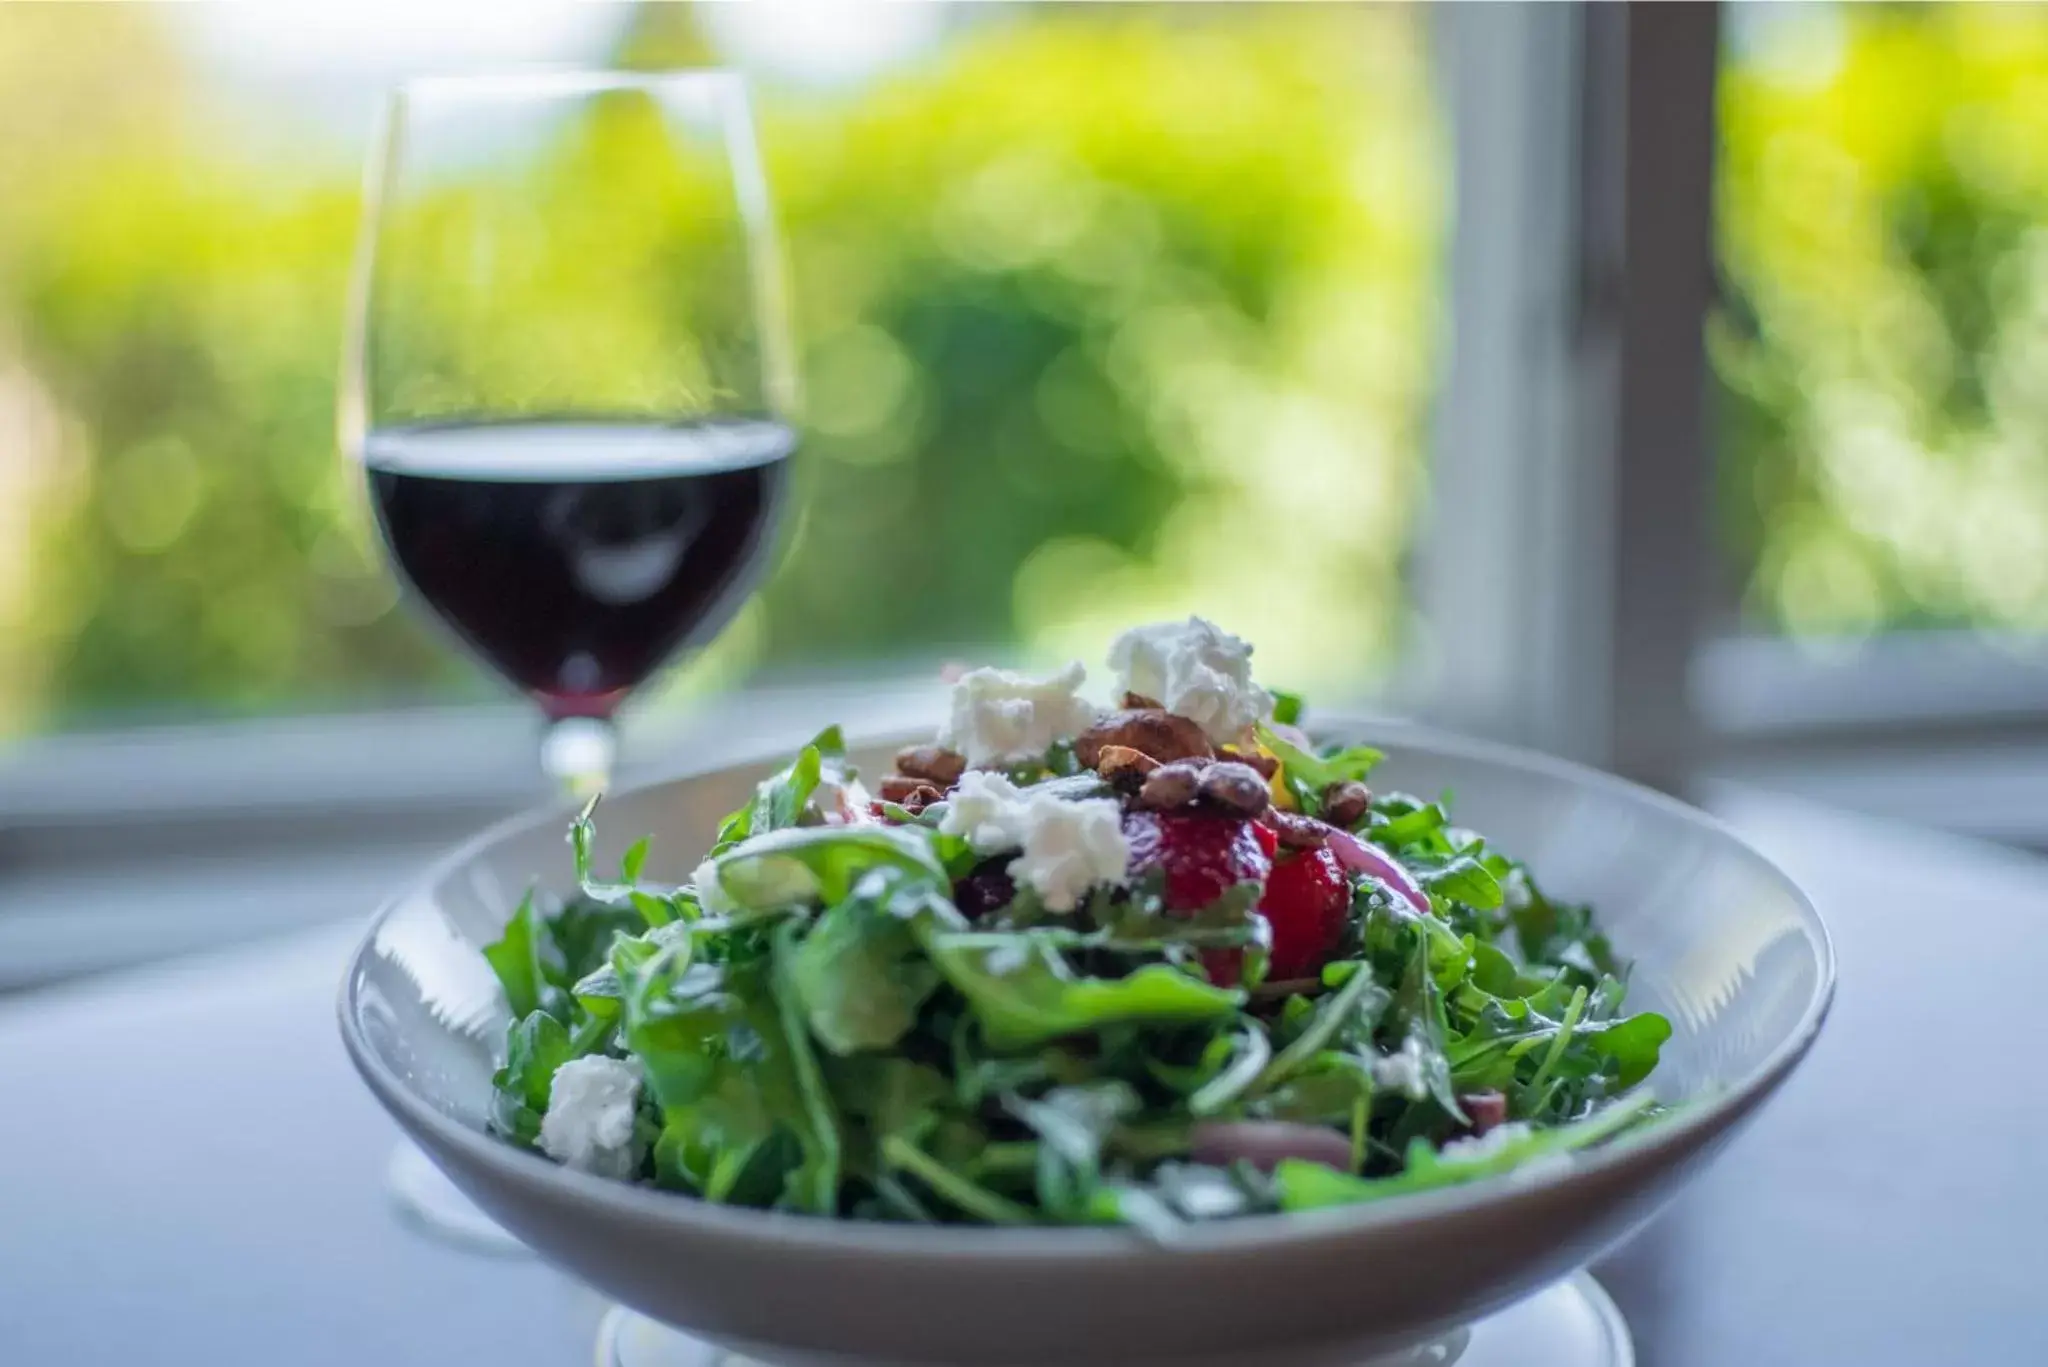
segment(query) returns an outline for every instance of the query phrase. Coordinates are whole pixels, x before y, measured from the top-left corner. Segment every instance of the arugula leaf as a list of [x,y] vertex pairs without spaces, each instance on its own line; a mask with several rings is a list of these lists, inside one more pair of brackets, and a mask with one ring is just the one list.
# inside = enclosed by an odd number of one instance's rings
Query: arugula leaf
[[1325,1000],[1302,1032],[1266,1066],[1257,1079],[1256,1088],[1268,1090],[1304,1069],[1342,1030],[1362,1031],[1368,1040],[1374,1024],[1394,998],[1366,972],[1352,974],[1335,995]]
[[[1414,950],[1394,1000],[1398,1017],[1406,1022],[1406,1035],[1422,1041],[1422,1076],[1429,1095],[1446,1115],[1463,1124],[1468,1119],[1458,1102],[1452,1084],[1446,1050],[1450,1031],[1444,994],[1437,975],[1431,968],[1432,938],[1426,929],[1416,932]],[[1422,922],[1408,922],[1410,926],[1426,924],[1428,917]],[[1418,1121],[1424,1118],[1412,1112],[1411,1116]]]
[[966,924],[950,902],[930,884],[892,867],[880,867],[866,874],[848,897],[824,911],[792,954],[790,988],[801,1006],[812,1033],[831,1052],[842,1055],[891,1047],[911,1030],[921,1006],[941,981],[939,971],[922,955],[913,925],[924,919],[945,928]]
[[1441,844],[1441,833],[1449,820],[1444,807],[1438,803],[1425,803],[1393,816],[1382,824],[1373,824],[1369,833],[1374,841],[1391,852],[1400,853],[1411,847]]
[[1283,769],[1290,779],[1298,781],[1317,796],[1317,810],[1320,810],[1320,794],[1334,783],[1363,780],[1385,757],[1384,752],[1369,746],[1358,746],[1322,755],[1312,754],[1282,737],[1269,726],[1260,723],[1255,731],[1259,742],[1281,761]]
[[944,887],[947,873],[932,849],[931,838],[918,828],[865,825],[789,828],[749,839],[744,846],[716,859],[709,870],[710,884],[696,889],[706,911],[721,915],[734,910],[757,912],[844,900],[861,874],[889,866],[922,878],[934,887]]
[[1417,880],[1434,899],[1461,903],[1482,910],[1492,910],[1502,906],[1502,889],[1497,879],[1480,860],[1468,855],[1460,855],[1446,864],[1433,868],[1413,868]]
[[483,954],[502,986],[513,1017],[522,1019],[539,1010],[545,980],[540,963],[540,942],[535,922],[534,893],[529,890],[505,926],[500,938],[483,949]]
[[1075,1223],[1091,1219],[1091,1201],[1100,1178],[1102,1154],[1116,1125],[1139,1110],[1139,1097],[1127,1083],[1113,1079],[1080,1086],[1058,1087],[1036,1101],[1012,1094],[1003,1099],[1004,1108],[1040,1137],[1036,1158],[1037,1192],[1041,1208],[1055,1218]]
[[632,907],[612,906],[580,899],[569,903],[545,922],[548,953],[542,954],[542,973],[548,982],[567,991],[588,974],[607,963],[615,936],[634,936],[646,929],[646,921]]
[[1620,967],[1606,938],[1595,931],[1590,907],[1554,902],[1541,893],[1523,871],[1518,870],[1513,882],[1516,896],[1505,899],[1524,960],[1567,966],[1591,979],[1603,975],[1615,975]]
[[1325,1123],[1348,1122],[1360,1105],[1371,1107],[1377,1090],[1369,1063],[1358,1055],[1323,1052],[1311,1064],[1257,1099],[1253,1112],[1263,1118]]
[[833,1109],[792,997],[778,980],[773,960],[785,957],[780,943],[772,957],[722,964],[691,961],[685,934],[649,950],[645,942],[620,941],[613,963],[625,983],[623,1022],[628,1049],[642,1062],[649,1090],[662,1110],[663,1127],[654,1152],[657,1181],[701,1193],[707,1200],[781,1205],[819,1215],[837,1210],[840,1144]]
[[1615,1022],[1581,1031],[1584,1038],[1616,1068],[1615,1085],[1623,1089],[1632,1088],[1645,1079],[1655,1068],[1659,1060],[1662,1046],[1672,1036],[1672,1027],[1668,1019],[1654,1012],[1645,1012]]
[[949,1203],[985,1223],[1003,1225],[1027,1225],[1037,1223],[1031,1210],[984,1187],[954,1170],[899,1135],[886,1138],[881,1146],[884,1159],[892,1166],[909,1172]]
[[779,1031],[776,1041],[788,1063],[801,1122],[794,1126],[805,1157],[789,1177],[786,1189],[793,1208],[819,1214],[832,1214],[837,1208],[842,1150],[838,1121],[803,1019],[802,1010],[790,979],[798,930],[786,924],[777,931],[773,963],[773,997]]
[[571,995],[578,1008],[592,1016],[615,1021],[623,1008],[624,985],[614,966],[608,962],[597,967],[574,984]]
[[1304,708],[1304,700],[1300,694],[1275,689],[1270,691],[1273,701],[1272,720],[1275,724],[1294,725],[1298,723]]
[[575,1054],[568,1029],[555,1016],[536,1010],[517,1021],[510,1031],[506,1063],[493,1074],[493,1086],[498,1098],[494,1118],[500,1128],[529,1146],[537,1142],[542,1117],[548,1109],[554,1073]]
[[1267,1067],[1272,1058],[1271,1044],[1265,1032],[1256,1022],[1251,1022],[1230,1038],[1220,1037],[1211,1044],[1219,1044],[1229,1051],[1229,1063],[1191,1093],[1187,1103],[1190,1114],[1197,1117],[1216,1114],[1258,1084],[1265,1076]]
[[720,827],[713,853],[718,854],[753,836],[794,827],[829,766],[837,776],[844,776],[844,737],[838,725],[827,727],[805,746],[788,767],[760,783],[751,802],[729,815]]
[[946,932],[926,935],[926,950],[949,983],[966,998],[989,1045],[999,1050],[1019,1048],[1050,1039],[1127,1022],[1200,1022],[1228,1018],[1245,1000],[1244,993],[1204,983],[1166,964],[1149,964],[1119,979],[1077,978],[1045,931]]
[[1608,1108],[1584,1120],[1552,1128],[1518,1133],[1504,1142],[1479,1142],[1472,1149],[1441,1152],[1422,1139],[1409,1144],[1402,1172],[1388,1177],[1362,1178],[1299,1159],[1282,1160],[1273,1174],[1282,1210],[1297,1211],[1368,1202],[1502,1175],[1536,1158],[1565,1154],[1608,1140],[1640,1122],[1656,1103],[1648,1093],[1635,1093],[1614,1101]]
[[938,1122],[952,1090],[944,1074],[933,1067],[898,1056],[863,1054],[842,1058],[826,1058],[820,1061],[835,1105],[848,1118],[864,1122],[866,1130],[877,1139],[898,1136],[920,1143]]
[[[643,887],[639,880],[651,847],[651,837],[643,837],[631,845],[622,859],[620,882],[597,879],[592,870],[593,816],[602,795],[592,797],[572,824],[570,834],[576,877],[584,900],[613,910],[617,929],[631,933],[638,929],[622,909],[630,907],[647,926],[665,924],[694,910],[695,898],[687,889]],[[569,959],[574,964],[577,956],[570,953]]]

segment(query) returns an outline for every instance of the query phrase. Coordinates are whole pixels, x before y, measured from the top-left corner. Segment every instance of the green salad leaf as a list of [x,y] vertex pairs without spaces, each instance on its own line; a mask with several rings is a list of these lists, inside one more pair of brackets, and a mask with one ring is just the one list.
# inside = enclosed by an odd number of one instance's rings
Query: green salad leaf
[[1111,1025],[1145,1021],[1167,1023],[1216,1021],[1231,1018],[1245,1000],[1244,993],[1207,984],[1168,964],[1145,965],[1116,980],[1077,976],[1062,955],[1059,932],[1018,931],[1014,932],[945,932],[926,937],[926,949],[938,971],[967,1001],[989,1043],[997,1049],[1016,1047]]

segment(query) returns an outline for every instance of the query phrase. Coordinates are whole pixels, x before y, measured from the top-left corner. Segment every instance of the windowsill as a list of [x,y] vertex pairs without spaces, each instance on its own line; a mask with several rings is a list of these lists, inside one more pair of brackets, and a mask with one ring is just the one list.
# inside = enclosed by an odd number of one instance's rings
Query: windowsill
[[1869,737],[1874,731],[1890,739],[1908,731],[2039,722],[2048,710],[2048,638],[1953,631],[1915,631],[1886,634],[1837,648],[1800,643],[1780,637],[1745,635],[1713,639],[1699,651],[1692,674],[1692,690],[1703,724],[1726,742],[1771,744],[1783,738]]
[[[550,792],[538,769],[539,722],[530,708],[502,705],[420,709],[57,735],[29,740],[0,751],[0,830],[290,818],[370,817],[391,812],[499,812],[545,800]],[[706,704],[629,712],[621,721],[622,783],[686,762],[705,763],[745,754],[816,728],[826,708],[853,731],[926,723],[940,711],[941,685],[927,678],[762,687]]]
[[1827,754],[1760,753],[1730,759],[1705,768],[1702,778],[1793,795],[1835,808],[2041,851],[2048,851],[2048,742],[2008,743],[1960,744],[1911,751],[1865,750]]

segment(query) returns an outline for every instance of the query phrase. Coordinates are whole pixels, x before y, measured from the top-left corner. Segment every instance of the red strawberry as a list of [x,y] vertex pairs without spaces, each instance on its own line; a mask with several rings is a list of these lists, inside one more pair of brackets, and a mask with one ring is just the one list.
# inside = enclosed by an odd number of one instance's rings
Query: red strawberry
[[[1153,868],[1164,869],[1166,909],[1191,914],[1204,909],[1241,881],[1264,883],[1272,869],[1273,833],[1246,819],[1203,813],[1163,813],[1136,809],[1125,816],[1124,825],[1132,872],[1139,875]],[[1239,980],[1243,950],[1221,949],[1204,952],[1203,963],[1213,982],[1231,986]]]
[[1271,925],[1272,941],[1268,978],[1274,981],[1317,975],[1342,932],[1349,912],[1351,891],[1340,862],[1326,846],[1291,853],[1275,863],[1259,908]]
[[1259,838],[1264,829],[1245,819],[1197,812],[1165,813],[1136,809],[1125,816],[1124,827],[1133,873],[1142,873],[1157,866],[1165,871],[1165,903],[1171,911],[1195,912],[1209,905],[1240,881],[1264,882],[1273,865],[1267,846]]

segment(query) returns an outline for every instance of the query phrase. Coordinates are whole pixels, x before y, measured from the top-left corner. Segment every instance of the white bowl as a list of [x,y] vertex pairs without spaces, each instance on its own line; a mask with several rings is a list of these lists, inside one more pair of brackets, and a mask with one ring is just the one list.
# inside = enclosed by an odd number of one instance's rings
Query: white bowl
[[[1783,1081],[1816,1038],[1833,990],[1833,956],[1818,914],[1786,875],[1709,817],[1671,799],[1575,765],[1408,728],[1320,725],[1326,737],[1368,737],[1391,752],[1374,786],[1454,795],[1454,816],[1526,861],[1552,896],[1594,902],[1618,952],[1635,960],[1630,1006],[1664,1012],[1675,1029],[1653,1083],[1676,1113],[1535,1179],[1501,1178],[1350,1209],[1215,1222],[1166,1247],[1127,1230],[931,1228],[821,1219],[730,1208],[569,1171],[486,1133],[491,1073],[507,1015],[478,947],[491,941],[529,883],[573,887],[563,810],[528,814],[491,830],[451,855],[382,911],[349,968],[339,1003],[343,1037],[360,1074],[397,1121],[462,1190],[531,1247],[618,1301],[665,1322],[776,1363],[1241,1367],[1344,1362],[1409,1347],[1523,1297],[1603,1253],[1655,1212]],[[656,835],[649,877],[685,879],[722,816],[780,759],[651,783],[606,800],[598,867],[644,832]],[[898,740],[855,747],[867,772],[885,772]]]

